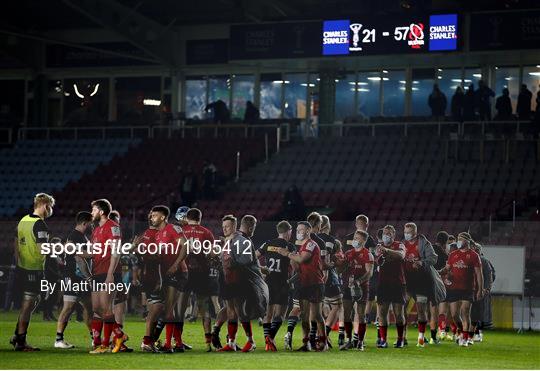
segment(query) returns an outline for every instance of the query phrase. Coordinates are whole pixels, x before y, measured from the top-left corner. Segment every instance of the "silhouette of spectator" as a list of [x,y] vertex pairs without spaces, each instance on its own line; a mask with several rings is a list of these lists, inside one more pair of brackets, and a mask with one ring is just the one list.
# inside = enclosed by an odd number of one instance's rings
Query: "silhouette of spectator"
[[516,111],[518,116],[520,120],[530,120],[531,116],[531,110],[532,92],[527,89],[527,84],[522,84],[520,92],[518,96],[517,107]]
[[447,99],[445,95],[439,88],[438,84],[434,84],[432,93],[429,96],[428,100],[428,104],[432,112],[432,116],[437,119],[444,118],[447,104]]
[[478,83],[479,86],[476,92],[478,111],[481,120],[490,121],[491,119],[491,98],[495,96],[495,94],[492,89],[491,89],[485,84],[483,80],[480,80]]
[[461,122],[463,121],[464,113],[465,99],[465,95],[461,86],[457,86],[454,94],[451,100],[451,108],[452,118],[454,121]]
[[243,122],[247,124],[256,124],[260,118],[260,114],[259,110],[251,101],[247,101],[246,104],[246,108]]
[[501,120],[508,120],[512,118],[512,109],[510,96],[508,88],[504,88],[502,91],[502,95],[497,98],[495,107],[497,111],[496,119]]
[[466,121],[470,121],[475,120],[476,104],[476,94],[474,86],[474,84],[470,84],[468,89],[465,95],[464,104],[464,120]]
[[217,124],[221,124],[230,122],[230,112],[225,102],[220,99],[216,101],[211,103],[210,103],[205,107],[205,111],[213,110],[213,122]]

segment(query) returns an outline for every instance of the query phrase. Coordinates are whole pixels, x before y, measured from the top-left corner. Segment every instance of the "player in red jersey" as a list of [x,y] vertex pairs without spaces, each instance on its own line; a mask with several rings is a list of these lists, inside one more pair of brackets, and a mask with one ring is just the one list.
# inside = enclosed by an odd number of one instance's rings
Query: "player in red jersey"
[[310,223],[306,221],[298,222],[296,233],[296,238],[297,242],[300,246],[298,253],[291,253],[287,248],[279,248],[278,251],[281,255],[286,256],[293,262],[299,265],[299,290],[298,294],[302,316],[303,340],[303,346],[297,351],[311,351],[310,341],[309,343],[310,323],[312,321],[317,323],[318,344],[316,348],[317,351],[326,351],[328,348],[325,331],[324,319],[322,313],[322,302],[324,298],[324,278],[320,248],[317,243],[310,238],[312,228]]
[[354,234],[352,245],[353,249],[348,250],[345,254],[344,272],[342,278],[351,293],[351,300],[344,300],[344,318],[345,332],[347,340],[340,348],[340,350],[347,350],[353,348],[352,338],[353,316],[354,309],[352,304],[356,302],[356,310],[358,314],[358,336],[359,336],[357,348],[362,351],[364,350],[364,340],[366,332],[367,310],[367,304],[369,297],[369,285],[370,279],[373,273],[374,257],[365,245],[369,237],[368,233],[362,230],[357,230]]
[[159,255],[156,254],[157,248],[155,238],[158,230],[152,226],[151,217],[151,212],[148,216],[149,227],[144,232],[142,236],[137,236],[134,240],[133,244],[139,254],[141,254],[140,258],[142,262],[141,273],[141,285],[146,297],[147,309],[145,332],[141,346],[141,350],[147,352],[156,352],[154,344],[158,339],[155,338],[155,327],[160,314],[164,308],[163,304],[162,283],[160,272]]
[[403,244],[395,240],[395,229],[392,225],[387,225],[383,228],[382,243],[376,246],[376,260],[379,267],[379,273],[377,293],[377,305],[378,319],[380,324],[379,329],[379,333],[380,339],[377,344],[377,348],[387,348],[388,313],[391,304],[396,319],[396,323],[398,338],[395,347],[401,349],[404,345],[403,334],[405,321],[404,314],[404,306],[406,293],[403,263],[405,255],[405,248]]
[[218,301],[211,298],[217,299],[218,293],[218,287],[217,280],[210,278],[210,264],[209,259],[216,258],[214,246],[215,240],[213,233],[208,229],[201,225],[202,213],[198,208],[192,208],[187,211],[185,219],[188,223],[183,227],[183,231],[190,247],[187,257],[187,263],[189,271],[189,276],[187,286],[189,292],[193,292],[197,298],[198,312],[203,318],[202,324],[205,335],[206,348],[208,352],[212,351],[211,342],[212,338],[211,331],[211,307],[213,307],[214,313],[218,313],[220,309]]
[[[164,318],[166,334],[165,344],[161,350],[166,353],[181,352],[185,350],[182,339],[183,321],[181,317],[182,309],[175,311],[176,307],[178,301],[182,302],[185,294],[188,275],[187,266],[185,260],[187,253],[187,243],[180,226],[168,223],[170,212],[168,207],[161,205],[157,205],[152,208],[151,213],[151,218],[152,226],[158,230],[155,236],[155,241],[158,247],[160,256],[160,270],[163,281],[164,309]],[[174,349],[172,346],[172,341],[173,335],[176,343]]]
[[458,249],[450,252],[446,266],[443,270],[442,274],[448,274],[446,278],[449,282],[447,293],[447,300],[450,304],[450,312],[455,324],[462,330],[462,338],[458,338],[458,345],[466,347],[472,343],[473,327],[471,323],[471,303],[482,298],[483,290],[483,277],[481,260],[478,254],[471,248],[475,243],[468,232],[463,232],[458,235],[457,244]]
[[435,302],[433,291],[433,282],[431,274],[431,268],[437,261],[437,255],[434,251],[433,247],[426,237],[418,234],[417,224],[411,222],[405,224],[404,229],[405,263],[404,265],[407,291],[409,296],[415,300],[417,309],[418,323],[418,338],[417,347],[425,347],[425,335],[426,327],[429,316],[429,310],[428,302]]
[[[113,207],[107,199],[99,199],[91,203],[92,209],[91,213],[94,222],[98,223],[92,234],[92,246],[101,248],[102,252],[95,251],[92,257],[92,274],[94,283],[104,283],[109,285],[115,283],[121,283],[121,275],[120,268],[118,264],[120,256],[115,246],[121,243],[121,233],[119,225],[108,217]],[[110,345],[110,340],[111,334],[114,334],[114,346],[112,350],[113,353],[119,352],[128,338],[124,333],[119,323],[115,321],[113,310],[113,303],[116,292],[113,290],[109,291],[92,291],[92,303],[94,314],[92,325],[95,349],[90,352],[92,354],[101,354],[111,352]],[[101,332],[102,328],[104,333],[103,342],[101,339]]]

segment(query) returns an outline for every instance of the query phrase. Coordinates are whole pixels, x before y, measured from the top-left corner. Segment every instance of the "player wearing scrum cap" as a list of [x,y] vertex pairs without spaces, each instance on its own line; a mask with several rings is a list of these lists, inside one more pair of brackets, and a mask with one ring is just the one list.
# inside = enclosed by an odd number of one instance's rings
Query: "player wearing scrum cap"
[[283,220],[277,224],[276,229],[278,234],[277,238],[264,242],[256,252],[257,258],[263,258],[266,264],[262,269],[266,276],[265,279],[269,289],[269,303],[267,312],[263,320],[263,327],[266,344],[265,351],[278,351],[275,342],[275,337],[282,323],[287,309],[289,294],[289,286],[288,282],[291,265],[290,259],[286,256],[280,255],[277,248],[283,248],[291,252],[297,251],[295,245],[289,242],[291,238],[292,231],[292,227],[289,222]]
[[46,256],[41,254],[41,244],[49,242],[49,230],[44,220],[52,215],[55,202],[53,197],[44,193],[39,193],[34,197],[32,213],[23,217],[20,221],[17,227],[16,272],[17,282],[20,282],[23,295],[21,306],[14,334],[10,342],[16,351],[38,351],[41,349],[30,346],[26,341],[27,331],[32,313],[39,301],[40,295],[40,283],[44,276],[44,266]]
[[447,294],[447,300],[450,304],[450,312],[455,323],[462,332],[462,334],[457,341],[458,345],[465,347],[470,346],[469,336],[472,338],[473,327],[471,321],[471,302],[482,299],[484,285],[483,280],[482,266],[480,256],[471,248],[476,244],[468,232],[462,232],[458,235],[457,242],[457,249],[453,251],[449,254],[448,261],[442,272],[448,274],[447,279],[449,282]]
[[418,234],[417,224],[410,222],[405,224],[404,229],[405,262],[404,266],[407,291],[408,295],[415,300],[418,314],[418,338],[417,347],[425,347],[425,334],[428,317],[428,302],[435,302],[433,295],[433,284],[431,276],[431,268],[437,261],[437,257],[431,244],[425,236]]

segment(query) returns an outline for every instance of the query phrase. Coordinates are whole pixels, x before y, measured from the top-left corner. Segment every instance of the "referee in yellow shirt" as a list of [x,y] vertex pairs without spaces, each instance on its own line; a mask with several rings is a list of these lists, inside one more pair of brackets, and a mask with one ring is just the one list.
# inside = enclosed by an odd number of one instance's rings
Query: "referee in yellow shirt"
[[49,230],[44,220],[52,215],[55,202],[53,197],[44,193],[39,193],[34,198],[34,212],[23,217],[17,226],[18,242],[16,253],[17,266],[16,277],[23,294],[23,298],[14,336],[12,337],[11,342],[16,351],[34,351],[41,350],[27,344],[26,339],[27,331],[32,313],[38,303],[40,295],[40,285],[41,281],[44,277],[43,273],[46,256],[41,254],[41,244],[49,242]]

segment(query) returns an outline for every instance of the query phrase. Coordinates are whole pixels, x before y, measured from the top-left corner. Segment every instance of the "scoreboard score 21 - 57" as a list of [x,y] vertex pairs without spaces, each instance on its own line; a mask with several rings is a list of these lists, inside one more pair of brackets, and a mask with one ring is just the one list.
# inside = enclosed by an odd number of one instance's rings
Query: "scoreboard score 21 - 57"
[[446,14],[444,15],[433,15],[408,19],[397,19],[393,17],[379,17],[360,20],[331,20],[323,22],[322,45],[322,55],[363,55],[405,53],[415,53],[425,51],[455,51],[458,47],[458,14]]

